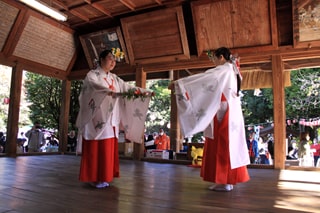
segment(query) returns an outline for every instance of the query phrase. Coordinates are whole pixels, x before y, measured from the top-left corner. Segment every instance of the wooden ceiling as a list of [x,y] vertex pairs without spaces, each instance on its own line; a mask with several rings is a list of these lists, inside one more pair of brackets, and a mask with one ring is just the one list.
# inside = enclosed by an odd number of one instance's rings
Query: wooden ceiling
[[[181,76],[201,72],[214,65],[208,59],[205,53],[207,49],[214,49],[221,46],[226,46],[241,57],[241,68],[243,72],[260,71],[271,72],[271,55],[282,55],[285,70],[309,67],[317,67],[320,63],[320,36],[316,32],[320,27],[318,20],[320,0],[169,0],[38,0],[66,14],[68,18],[66,22],[58,22],[30,8],[16,0],[0,0],[0,7],[3,12],[0,16],[1,23],[5,23],[5,28],[0,34],[0,62],[6,64],[13,64],[18,62],[23,65],[25,69],[61,79],[81,79],[93,65],[93,59],[95,52],[91,47],[95,47],[97,53],[105,44],[99,40],[103,36],[118,36],[120,47],[126,52],[126,62],[118,64],[115,72],[126,80],[134,80],[137,69],[143,69],[147,74],[147,78],[169,78],[169,71],[179,71]],[[311,12],[314,17],[309,21]]]
[[51,6],[64,13],[68,16],[67,25],[69,26],[80,34],[94,32],[105,29],[107,27],[112,27],[117,26],[120,22],[120,18],[134,15],[149,11],[165,8],[177,6],[183,4],[187,0],[40,0],[50,6]]

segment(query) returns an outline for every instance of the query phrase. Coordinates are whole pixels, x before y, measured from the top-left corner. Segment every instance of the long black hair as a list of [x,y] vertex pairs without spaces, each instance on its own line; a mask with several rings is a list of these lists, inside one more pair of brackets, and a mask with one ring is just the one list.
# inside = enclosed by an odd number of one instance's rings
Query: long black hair
[[[221,48],[216,49],[214,53],[214,55],[218,58],[222,55],[227,61],[231,61],[232,60],[231,57],[231,52],[228,48],[224,47],[219,47]],[[239,96],[239,92],[241,88],[241,80],[240,73],[238,72],[236,73],[237,81],[237,96]]]
[[214,55],[218,58],[222,55],[228,62],[231,58],[230,55],[231,57],[231,52],[228,48],[224,47],[219,47],[221,48],[216,49],[214,53]]

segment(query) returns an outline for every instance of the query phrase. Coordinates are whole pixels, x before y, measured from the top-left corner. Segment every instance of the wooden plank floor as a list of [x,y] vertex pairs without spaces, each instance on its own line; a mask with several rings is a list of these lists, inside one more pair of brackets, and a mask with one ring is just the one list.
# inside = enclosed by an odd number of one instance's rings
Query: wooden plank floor
[[114,180],[109,188],[101,189],[95,189],[78,181],[78,174],[81,157],[72,155],[44,155],[40,156],[20,156],[16,158],[0,157],[0,213],[98,213],[102,212],[113,213],[167,213],[188,212],[192,213],[213,212],[233,212],[237,213],[246,212],[320,212],[320,171],[307,171],[262,169],[250,168],[251,181],[236,185],[232,192],[215,192],[207,189],[210,183],[202,181],[199,175],[199,168],[194,168],[183,165],[158,163],[141,161],[125,160],[120,161],[120,172],[121,177]]

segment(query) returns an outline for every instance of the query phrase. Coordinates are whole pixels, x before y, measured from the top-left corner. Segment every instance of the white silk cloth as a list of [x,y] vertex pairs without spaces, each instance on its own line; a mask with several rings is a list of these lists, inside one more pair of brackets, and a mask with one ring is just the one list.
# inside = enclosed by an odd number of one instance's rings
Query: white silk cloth
[[[84,80],[81,93],[79,97],[80,108],[76,124],[79,130],[79,133],[87,140],[99,140],[116,137],[118,138],[119,129],[123,129],[127,140],[138,143],[142,143],[143,141],[144,125],[149,104],[150,96],[143,98],[144,99],[138,98],[134,100],[128,100],[120,96],[114,96],[110,95],[110,92],[117,93],[123,93],[132,88],[137,88],[125,82],[116,75],[112,73],[107,74],[99,66],[98,68],[89,72]],[[152,92],[149,90],[139,88],[141,92]],[[79,153],[82,151],[77,146],[77,152]],[[110,86],[112,83],[112,89]]]
[[224,64],[208,70],[205,72],[177,80],[175,84],[175,89],[178,111],[178,116],[182,132],[186,138],[203,131],[205,136],[213,139],[213,118],[217,113],[221,106],[221,99],[222,93],[226,97],[229,109],[229,149],[231,168],[236,168],[250,164],[246,142],[245,133],[244,121],[241,106],[241,102],[240,97],[237,96],[237,82],[236,73],[232,64],[228,62]]

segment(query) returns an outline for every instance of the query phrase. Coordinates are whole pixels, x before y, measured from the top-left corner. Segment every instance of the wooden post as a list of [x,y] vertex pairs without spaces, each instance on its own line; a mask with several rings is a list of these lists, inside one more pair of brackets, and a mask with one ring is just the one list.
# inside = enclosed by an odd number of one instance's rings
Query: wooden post
[[[138,143],[134,143],[133,152],[133,159],[136,160],[141,160],[141,159],[144,155],[144,143],[143,134],[145,133],[142,133],[141,137],[142,143],[140,144]],[[142,67],[136,69],[136,85],[137,87],[146,88],[146,73],[143,69]]]
[[8,119],[7,126],[6,155],[10,157],[16,157],[17,138],[18,132],[18,128],[19,116],[20,108],[21,90],[22,82],[23,70],[21,66],[19,65],[15,65],[12,69],[11,83],[10,92]]
[[59,152],[61,152],[63,153],[67,151],[67,142],[68,136],[67,138],[68,133],[69,115],[70,102],[71,86],[71,81],[67,80],[64,80],[62,83],[62,97],[60,109],[59,126]]
[[[180,125],[178,119],[177,106],[176,101],[176,97],[174,93],[174,90],[171,90],[171,105],[170,124],[170,138],[171,146],[175,152],[179,153],[182,147],[182,141],[181,136]],[[174,73],[172,73],[172,80],[176,80],[179,79],[179,73],[177,70],[176,72],[170,71]]]
[[286,131],[285,120],[286,116],[285,107],[284,76],[284,66],[281,55],[272,55],[272,68],[273,90],[273,100],[274,114],[273,112],[274,120],[274,169],[285,169],[285,157],[286,159],[285,153],[286,153],[285,149]]

